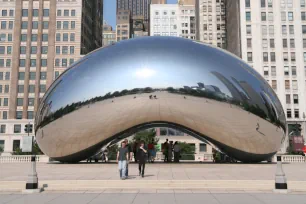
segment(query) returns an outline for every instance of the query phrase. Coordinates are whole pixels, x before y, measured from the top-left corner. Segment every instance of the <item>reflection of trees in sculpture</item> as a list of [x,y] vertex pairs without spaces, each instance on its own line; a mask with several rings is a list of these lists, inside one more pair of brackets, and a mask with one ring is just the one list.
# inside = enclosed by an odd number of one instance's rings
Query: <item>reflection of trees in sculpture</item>
[[115,99],[113,98],[129,95],[133,95],[137,94],[150,93],[157,91],[166,91],[170,93],[175,94],[185,95],[210,99],[221,102],[224,102],[235,105],[266,120],[268,120],[279,127],[280,126],[284,129],[284,124],[278,119],[268,103],[266,99],[264,104],[268,111],[267,113],[263,110],[258,105],[247,99],[242,97],[238,99],[234,97],[229,96],[222,92],[219,87],[213,86],[215,91],[206,88],[203,83],[198,83],[199,86],[194,86],[190,87],[185,85],[184,88],[177,88],[169,87],[165,89],[154,89],[150,87],[142,88],[135,88],[131,90],[125,89],[121,91],[116,91],[112,93],[108,93],[103,96],[98,96],[85,101],[70,104],[65,107],[63,107],[43,118],[43,120],[40,124],[41,128],[42,127],[55,120],[80,108],[97,102],[102,101],[109,99]]

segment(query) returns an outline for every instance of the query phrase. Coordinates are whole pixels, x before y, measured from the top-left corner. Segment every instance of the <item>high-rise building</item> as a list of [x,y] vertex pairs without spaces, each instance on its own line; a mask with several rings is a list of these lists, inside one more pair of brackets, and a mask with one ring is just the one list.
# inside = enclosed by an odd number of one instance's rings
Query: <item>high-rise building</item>
[[195,31],[196,27],[195,16],[195,6],[186,4],[151,4],[150,9],[150,36],[173,36],[182,37],[190,39],[195,39]]
[[148,26],[149,18],[149,8],[151,1],[149,0],[117,0],[117,14],[119,10],[128,10],[130,11],[131,19],[138,19],[139,15],[140,17],[141,15],[144,20],[144,24],[147,26]]
[[119,10],[117,11],[116,20],[116,41],[118,42],[122,40],[130,39],[131,35],[132,25],[131,19],[131,15],[129,10]]
[[196,0],[196,17],[197,21],[196,22],[197,26],[196,27],[196,39],[222,48],[226,48],[226,32],[225,5],[224,0]]
[[116,42],[116,31],[114,30],[113,29],[111,25],[110,25],[106,23],[108,22],[104,21],[103,26],[103,30],[102,34],[103,38],[103,47],[106,46],[113,44]]
[[[0,144],[4,144],[4,152],[10,152],[21,147],[22,137],[27,135],[24,130],[24,126],[29,122],[33,124],[34,116],[40,101],[47,89],[51,84],[66,68],[77,60],[83,55],[94,50],[102,45],[102,18],[103,0],[84,1],[80,0],[68,1],[46,1],[22,0],[14,1],[0,0],[1,7],[0,18],[0,65],[1,69],[0,76]],[[33,131],[30,135],[34,135]]]
[[228,44],[227,49],[243,59],[251,65],[267,80],[278,96],[282,104],[286,114],[288,123],[288,134],[292,133],[292,126],[296,124],[300,124],[302,128],[302,135],[306,136],[306,122],[305,124],[306,100],[306,5],[305,1],[295,0],[281,1],[263,0],[259,1],[245,0],[230,0],[226,2],[227,14],[227,40]]

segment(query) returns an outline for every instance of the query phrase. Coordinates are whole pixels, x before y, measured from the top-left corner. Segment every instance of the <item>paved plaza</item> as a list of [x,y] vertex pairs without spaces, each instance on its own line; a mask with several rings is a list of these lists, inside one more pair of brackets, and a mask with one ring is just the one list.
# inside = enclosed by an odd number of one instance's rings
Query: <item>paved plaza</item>
[[[129,168],[129,175],[131,176],[131,180],[274,180],[276,165],[275,163],[243,164],[242,163],[232,164],[198,163],[168,164],[162,163],[146,164],[146,178],[138,178],[138,165],[134,163],[130,163]],[[116,163],[89,163],[67,164],[55,163],[51,164],[43,163],[37,163],[37,172],[40,180],[119,180],[119,175]],[[31,163],[6,163],[0,165],[0,181],[25,181],[31,166]],[[306,167],[306,163],[294,163],[288,164],[284,163],[283,166],[288,181],[306,181],[306,175],[305,171]]]
[[88,204],[86,203],[95,204],[162,204],[203,204],[268,204],[306,204],[306,194],[287,194],[255,193],[227,192],[194,191],[190,192],[170,191],[160,192],[159,193],[153,192],[124,193],[120,192],[69,192],[65,193],[61,192],[46,193],[26,195],[20,194],[0,194],[0,204],[41,204],[45,203],[52,204]]
[[[250,164],[225,164],[203,163],[165,164],[164,163],[146,164],[146,173],[144,178],[138,177],[138,165],[133,163],[129,164],[129,178],[123,181],[119,179],[117,164],[113,163],[92,163],[66,164],[54,163],[50,164],[42,163],[37,163],[37,170],[39,181],[39,186],[44,188],[45,192],[62,191],[75,191],[80,192],[95,191],[104,192],[108,190],[124,192],[137,192],[144,190],[149,190],[157,193],[161,190],[168,190],[173,191],[178,190],[207,190],[211,191],[216,190],[254,191],[272,193],[275,185],[275,178],[276,164],[272,163]],[[30,163],[8,163],[0,165],[0,192],[20,192],[24,189],[30,167]],[[289,188],[293,193],[298,192],[306,192],[306,186],[305,163],[298,163],[294,164],[284,164],[283,168],[286,174]]]

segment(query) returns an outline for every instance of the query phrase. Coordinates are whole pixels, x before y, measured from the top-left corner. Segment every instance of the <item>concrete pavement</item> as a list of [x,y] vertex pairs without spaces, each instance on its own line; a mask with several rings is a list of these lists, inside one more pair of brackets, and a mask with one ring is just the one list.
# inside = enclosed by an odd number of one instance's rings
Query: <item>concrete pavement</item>
[[306,194],[272,194],[268,192],[234,192],[218,191],[220,192],[212,191],[171,191],[149,192],[134,192],[106,191],[104,192],[57,192],[26,195],[20,194],[0,194],[0,204],[41,204],[45,203],[52,204],[65,204],[69,203],[74,204],[83,204],[87,203],[94,204],[150,204],[191,204],[204,204],[202,203],[211,204],[286,204],[290,203],[301,204],[306,204]]

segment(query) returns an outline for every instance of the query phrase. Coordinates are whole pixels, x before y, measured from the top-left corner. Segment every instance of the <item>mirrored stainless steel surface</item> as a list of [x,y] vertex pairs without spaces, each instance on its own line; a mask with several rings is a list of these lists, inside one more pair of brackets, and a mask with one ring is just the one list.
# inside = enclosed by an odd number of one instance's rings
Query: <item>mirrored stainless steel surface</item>
[[173,37],[145,37],[124,41],[92,52],[66,70],[50,87],[41,102],[36,118],[36,139],[43,152],[52,158],[61,161],[79,161],[86,158],[115,138],[127,136],[141,129],[150,127],[169,126],[177,128],[201,139],[208,140],[230,156],[242,161],[248,162],[265,160],[278,151],[286,132],[285,116],[280,102],[276,95],[267,82],[251,67],[240,59],[225,51],[215,47],[186,39]]

